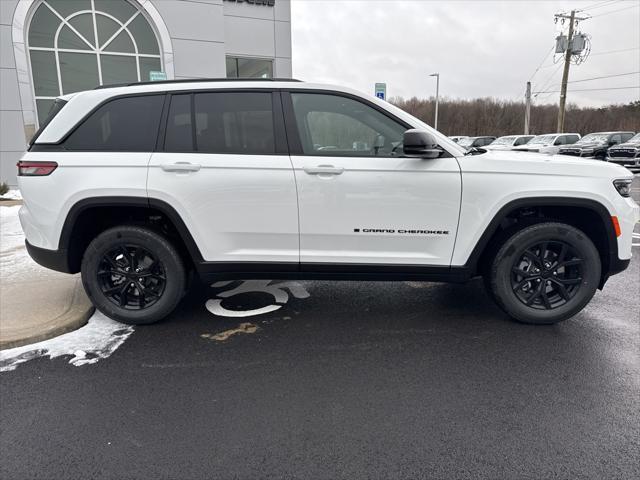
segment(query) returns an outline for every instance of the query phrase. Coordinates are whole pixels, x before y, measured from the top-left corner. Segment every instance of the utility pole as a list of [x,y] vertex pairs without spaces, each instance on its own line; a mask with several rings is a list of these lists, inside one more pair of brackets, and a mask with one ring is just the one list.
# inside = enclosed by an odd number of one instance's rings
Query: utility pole
[[567,87],[571,58],[573,53],[573,41],[574,27],[577,19],[579,21],[588,19],[590,17],[576,17],[576,11],[572,9],[570,15],[563,14],[555,14],[556,21],[561,18],[564,23],[564,19],[569,19],[569,27],[567,41],[567,46],[565,54],[565,60],[561,88],[557,128],[558,133],[564,133],[564,125],[566,101]]
[[438,115],[439,93],[439,73],[434,73],[429,75],[430,76],[435,76],[437,81],[436,86],[435,110],[435,114],[434,129],[437,130],[438,126]]
[[526,85],[526,92],[525,97],[526,101],[525,110],[524,131],[524,135],[528,135],[530,127],[530,118],[531,96],[531,83],[529,80]]

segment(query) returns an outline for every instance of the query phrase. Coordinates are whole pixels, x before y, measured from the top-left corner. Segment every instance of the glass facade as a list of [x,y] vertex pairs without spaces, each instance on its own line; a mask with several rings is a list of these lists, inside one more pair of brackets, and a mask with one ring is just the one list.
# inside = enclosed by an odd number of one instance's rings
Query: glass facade
[[137,6],[126,0],[43,0],[37,8],[29,25],[28,46],[39,122],[43,121],[57,96],[93,88],[99,85],[149,80],[149,72],[162,70],[161,52],[155,33]]
[[273,61],[270,59],[264,59],[240,57],[226,57],[226,66],[227,78],[273,78]]

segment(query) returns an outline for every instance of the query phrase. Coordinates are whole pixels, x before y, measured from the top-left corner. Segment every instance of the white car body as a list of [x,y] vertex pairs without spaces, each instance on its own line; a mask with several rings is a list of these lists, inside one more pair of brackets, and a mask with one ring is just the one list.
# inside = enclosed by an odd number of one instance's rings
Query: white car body
[[[562,146],[572,144],[582,137],[576,133],[552,133],[548,134],[539,135],[522,146],[514,147],[512,151],[538,153],[550,155],[554,155],[557,154]],[[542,141],[538,141],[539,138]]]
[[499,137],[492,143],[481,148],[487,150],[494,151],[498,150],[503,151],[511,150],[518,146],[524,146],[530,140],[535,137],[531,135],[512,135],[508,136]]
[[[43,251],[61,251],[69,247],[62,244],[63,230],[76,206],[88,202],[138,199],[151,205],[159,202],[174,209],[195,242],[204,265],[274,264],[283,265],[358,265],[463,267],[468,263],[475,248],[500,211],[516,202],[531,199],[564,199],[572,205],[579,201],[593,202],[619,221],[621,233],[616,239],[618,261],[631,259],[632,233],[640,211],[634,200],[621,196],[611,182],[633,177],[626,169],[612,163],[530,153],[492,151],[479,155],[465,155],[465,150],[441,133],[391,104],[344,87],[283,81],[161,83],[99,89],[67,96],[68,103],[43,131],[21,161],[55,161],[59,167],[49,176],[37,177],[19,176],[19,184],[24,200],[19,216],[29,245]],[[85,152],[51,148],[61,141],[76,122],[104,101],[116,96],[156,92],[213,89],[217,91],[251,89],[277,91],[334,92],[366,103],[411,126],[431,133],[445,154],[439,158],[314,156],[293,154],[255,155],[150,152]],[[543,153],[555,147],[544,146]]]

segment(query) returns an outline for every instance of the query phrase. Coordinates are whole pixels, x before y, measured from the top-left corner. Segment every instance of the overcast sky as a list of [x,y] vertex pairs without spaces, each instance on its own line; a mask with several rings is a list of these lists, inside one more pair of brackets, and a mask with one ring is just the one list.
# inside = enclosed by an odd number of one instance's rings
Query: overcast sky
[[[293,75],[303,80],[341,84],[373,94],[374,82],[386,82],[388,96],[425,97],[435,94],[435,80],[427,74],[440,71],[440,95],[455,98],[471,98],[491,96],[514,100],[523,98],[526,83],[554,44],[561,24],[554,24],[554,14],[574,8],[586,10],[579,15],[592,15],[591,19],[579,23],[578,30],[590,35],[592,43],[591,56],[581,65],[571,65],[570,81],[616,74],[640,71],[640,0],[515,1],[347,0],[292,0]],[[640,74],[636,74],[570,84],[569,101],[583,106],[622,103],[640,99],[640,89],[574,92],[570,90],[636,86],[640,86]],[[533,90],[559,90],[562,71],[560,63],[554,65],[552,53],[532,79]],[[537,103],[557,103],[559,93],[539,94]],[[623,49],[627,52],[606,53]]]

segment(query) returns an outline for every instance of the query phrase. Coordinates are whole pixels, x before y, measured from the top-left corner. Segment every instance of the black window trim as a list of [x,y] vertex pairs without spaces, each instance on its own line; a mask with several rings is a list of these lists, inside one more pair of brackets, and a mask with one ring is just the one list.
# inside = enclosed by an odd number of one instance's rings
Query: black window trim
[[[415,128],[407,122],[399,118],[388,111],[365,98],[345,92],[333,90],[325,89],[293,88],[281,88],[282,96],[282,104],[284,111],[284,116],[286,131],[286,135],[289,142],[289,147],[290,155],[325,158],[329,157],[344,158],[370,158],[366,156],[357,156],[341,154],[330,155],[312,154],[305,154],[303,150],[300,135],[297,124],[291,95],[292,93],[319,94],[343,97],[362,103],[372,108],[392,120],[400,124],[408,130]],[[443,152],[440,158],[454,157],[446,149],[439,145]],[[400,155],[396,157],[386,157],[382,156],[374,158],[407,158]]]

